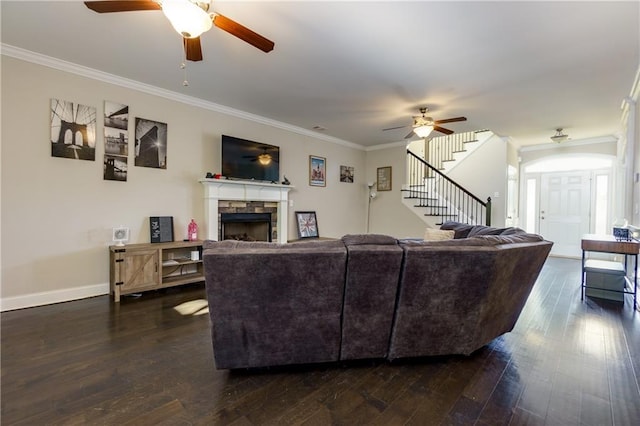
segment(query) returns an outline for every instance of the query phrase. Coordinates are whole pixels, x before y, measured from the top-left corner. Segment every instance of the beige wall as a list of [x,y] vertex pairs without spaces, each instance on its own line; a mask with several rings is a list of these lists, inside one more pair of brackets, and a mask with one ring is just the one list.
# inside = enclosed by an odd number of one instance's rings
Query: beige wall
[[[401,191],[402,185],[405,181],[406,167],[406,148],[403,143],[386,148],[369,150],[366,157],[367,171],[367,181],[376,182],[377,167],[392,166],[392,191],[377,191],[377,197],[371,201],[370,222],[370,232],[374,233],[391,235],[398,238],[423,236],[426,225],[419,217],[405,206],[402,202],[403,193]],[[364,188],[365,194],[368,189]]]
[[491,226],[499,227],[505,226],[506,211],[507,171],[507,142],[497,135],[493,135],[473,152],[473,155],[469,156],[450,172],[448,176],[476,196],[485,202],[489,196],[492,200]]
[[[365,150],[323,140],[119,86],[3,56],[2,61],[1,251],[2,255],[1,301],[3,310],[107,293],[109,279],[108,256],[112,228],[121,225],[131,228],[130,242],[149,242],[148,217],[156,215],[174,216],[175,239],[185,238],[188,221],[193,217],[202,227],[204,214],[203,189],[199,181],[207,171],[220,171],[220,135],[225,134],[281,146],[280,174],[287,176],[295,188],[289,193],[294,205],[289,208],[289,237],[296,237],[293,215],[294,210],[316,210],[321,236],[338,237],[347,233],[365,232],[366,213]],[[96,162],[50,157],[50,98],[55,98],[97,107]],[[106,99],[130,106],[130,146],[128,182],[103,181],[103,103]],[[168,123],[168,157],[166,170],[133,166],[134,116]],[[327,157],[327,186],[323,188],[308,186],[308,158],[310,154]],[[355,184],[339,183],[339,165],[355,166]]]

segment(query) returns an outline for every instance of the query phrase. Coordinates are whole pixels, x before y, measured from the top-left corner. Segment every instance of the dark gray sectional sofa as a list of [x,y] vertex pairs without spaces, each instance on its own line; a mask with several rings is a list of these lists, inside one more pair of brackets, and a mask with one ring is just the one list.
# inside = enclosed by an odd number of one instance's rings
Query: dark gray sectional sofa
[[232,241],[206,242],[203,256],[215,363],[218,370],[376,358],[394,359],[408,357],[454,354],[470,354],[513,328],[553,243],[516,228],[501,229],[452,223],[445,223],[441,228],[455,230],[455,239],[439,241],[398,240],[386,235],[348,235],[336,241],[306,241],[289,244]]

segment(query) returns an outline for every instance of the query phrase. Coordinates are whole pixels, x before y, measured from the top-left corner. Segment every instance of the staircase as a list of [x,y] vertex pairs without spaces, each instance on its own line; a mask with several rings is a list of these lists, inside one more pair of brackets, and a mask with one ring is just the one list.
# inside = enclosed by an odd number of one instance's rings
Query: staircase
[[484,130],[480,131],[455,134],[431,139],[428,143],[428,147],[425,151],[429,162],[410,150],[407,150],[407,181],[402,190],[404,196],[402,201],[430,226],[438,226],[447,221],[456,221],[464,223],[491,225],[491,199],[482,200],[445,175],[467,156],[471,154],[471,145],[477,146],[490,138],[494,133]]

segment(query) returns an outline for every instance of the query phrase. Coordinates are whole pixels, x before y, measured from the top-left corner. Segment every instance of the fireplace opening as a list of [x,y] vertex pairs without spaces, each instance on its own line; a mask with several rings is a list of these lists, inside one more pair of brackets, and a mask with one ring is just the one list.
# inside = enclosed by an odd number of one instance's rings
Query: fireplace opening
[[266,241],[271,242],[272,229],[271,218],[271,213],[220,213],[220,219],[221,227],[220,232],[221,240],[261,241]]

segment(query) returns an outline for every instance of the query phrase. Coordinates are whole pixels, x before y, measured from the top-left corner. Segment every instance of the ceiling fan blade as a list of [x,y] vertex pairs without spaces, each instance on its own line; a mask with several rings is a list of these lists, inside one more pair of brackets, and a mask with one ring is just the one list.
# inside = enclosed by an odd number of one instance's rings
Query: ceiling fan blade
[[399,129],[404,128],[409,126],[403,125],[405,126],[399,126],[387,128],[382,129],[382,131],[386,131]]
[[203,58],[201,46],[200,37],[194,38],[183,38],[186,59],[190,61],[202,61]]
[[456,118],[452,118],[440,120],[435,120],[434,123],[437,124],[441,124],[455,122],[465,121],[468,119],[465,117],[454,117]]
[[454,133],[454,131],[438,126],[434,126],[434,130],[444,134],[449,135]]
[[406,135],[404,139],[408,139],[413,137],[415,136],[415,132],[414,134],[413,130],[408,134]]
[[156,10],[161,10],[161,6],[153,0],[113,0],[111,1],[88,1],[84,2],[88,8],[98,13],[126,12],[127,11]]
[[274,42],[271,41],[249,29],[238,23],[220,14],[216,14],[213,20],[213,24],[217,27],[235,36],[261,50],[267,53],[274,49]]

